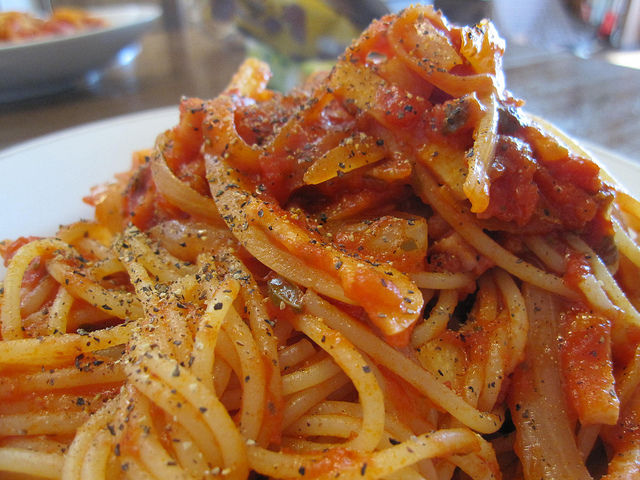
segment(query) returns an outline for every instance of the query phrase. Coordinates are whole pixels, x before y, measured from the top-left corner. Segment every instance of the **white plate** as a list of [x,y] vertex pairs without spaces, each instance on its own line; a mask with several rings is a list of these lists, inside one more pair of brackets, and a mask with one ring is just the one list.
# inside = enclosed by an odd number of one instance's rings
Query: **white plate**
[[0,240],[17,238],[21,236],[41,236],[55,234],[60,224],[67,224],[83,218],[93,219],[93,208],[83,203],[82,198],[89,194],[92,187],[114,180],[114,174],[128,170],[131,164],[132,154],[136,150],[152,147],[157,136],[178,123],[179,115],[177,106],[153,110],[96,122],[41,137],[0,152],[0,206]]
[[107,21],[107,27],[70,35],[50,37],[28,42],[0,43],[0,103],[53,92],[69,87],[77,80],[89,72],[99,70],[109,64],[123,48],[132,43],[151,27],[153,23],[162,13],[161,8],[155,5],[124,4],[124,5],[85,9],[90,13]]
[[[0,230],[0,239],[15,239],[21,236],[42,236],[55,234],[61,224],[69,224],[82,218],[93,219],[93,209],[82,202],[82,198],[89,194],[92,187],[113,180],[116,173],[129,170],[132,152],[140,149],[153,147],[156,136],[178,123],[179,115],[177,107],[169,107],[105,120],[51,134],[0,152]],[[632,194],[640,197],[640,165],[597,146],[583,143],[616,179],[620,179]],[[5,272],[0,268],[0,279]]]

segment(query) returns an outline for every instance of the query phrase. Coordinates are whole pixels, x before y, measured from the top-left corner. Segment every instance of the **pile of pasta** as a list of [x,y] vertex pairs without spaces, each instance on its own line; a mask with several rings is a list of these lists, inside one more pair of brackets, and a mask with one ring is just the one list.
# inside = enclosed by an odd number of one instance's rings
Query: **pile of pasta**
[[178,126],[159,135],[153,148],[135,153],[131,169],[86,198],[95,208],[95,218],[62,227],[55,237],[6,240],[1,249],[8,266],[2,293],[0,357],[0,477],[5,478],[124,479],[278,478],[437,479],[543,479],[631,478],[639,475],[640,292],[639,205],[568,137],[522,112],[523,103],[506,91],[500,61],[505,46],[488,21],[473,27],[453,27],[436,10],[415,6],[376,21],[346,51],[330,73],[317,74],[287,94],[268,89],[269,67],[256,60],[247,59],[222,94],[213,100],[182,99]]
[[70,7],[55,8],[48,18],[42,18],[29,12],[13,11],[0,12],[0,42],[13,42],[31,40],[75,34],[85,31],[107,26],[107,20],[91,14],[83,9]]

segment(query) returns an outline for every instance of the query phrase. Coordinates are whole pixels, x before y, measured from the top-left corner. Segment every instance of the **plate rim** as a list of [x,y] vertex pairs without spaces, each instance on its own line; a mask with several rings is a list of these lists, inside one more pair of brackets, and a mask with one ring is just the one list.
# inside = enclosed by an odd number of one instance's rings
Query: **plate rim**
[[94,209],[85,203],[82,199],[91,194],[93,188],[115,181],[117,174],[127,171],[130,167],[133,153],[138,150],[152,148],[158,135],[178,124],[180,111],[177,106],[151,109],[107,118],[46,134],[10,147],[0,152],[0,166],[4,174],[0,177],[0,201],[6,207],[0,211],[0,240],[14,240],[23,236],[54,236],[60,226],[94,216]]
[[[107,126],[129,123],[135,123],[148,118],[153,118],[176,115],[176,123],[178,117],[179,107],[175,105],[147,109],[139,111],[117,115],[88,122],[41,135],[37,137],[23,141],[0,150],[0,162],[7,160],[12,156],[27,150],[34,149],[46,144],[59,141],[69,137],[86,134],[93,131],[102,129]],[[158,131],[158,135],[162,133]]]

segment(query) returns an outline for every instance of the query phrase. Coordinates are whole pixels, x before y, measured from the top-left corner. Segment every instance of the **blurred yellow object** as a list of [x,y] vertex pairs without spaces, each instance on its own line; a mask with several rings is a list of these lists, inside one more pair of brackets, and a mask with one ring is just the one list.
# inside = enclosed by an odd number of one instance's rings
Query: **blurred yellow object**
[[325,58],[335,58],[360,34],[362,29],[374,19],[388,13],[386,6],[379,0],[354,1],[344,0],[212,0],[213,15],[219,19],[232,20],[240,30],[257,40],[271,47],[278,53],[294,59]]

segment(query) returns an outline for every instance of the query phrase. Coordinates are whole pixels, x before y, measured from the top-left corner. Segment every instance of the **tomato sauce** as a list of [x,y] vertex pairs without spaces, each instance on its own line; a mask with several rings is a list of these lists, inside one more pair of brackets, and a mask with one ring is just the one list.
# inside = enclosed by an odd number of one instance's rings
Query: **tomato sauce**
[[515,222],[519,227],[529,223],[538,206],[538,189],[534,181],[537,166],[531,155],[531,151],[526,144],[514,138],[506,136],[500,136],[498,142],[494,159],[490,169],[491,186],[490,191],[490,201],[487,209],[477,216],[482,219],[495,218],[505,222]]
[[602,423],[607,424],[616,424],[619,407],[619,401],[616,393],[611,354],[611,324],[609,319],[585,310],[575,309],[567,312],[561,317],[560,330],[562,340],[560,349],[566,397],[576,412],[582,424],[586,425]]
[[339,476],[341,472],[363,465],[361,468],[366,469],[366,462],[367,456],[357,451],[345,448],[335,447],[322,452],[318,451],[317,453],[322,455],[320,459],[309,463],[307,466],[301,466],[299,470],[300,478],[317,478],[321,477],[326,478],[330,476]]

